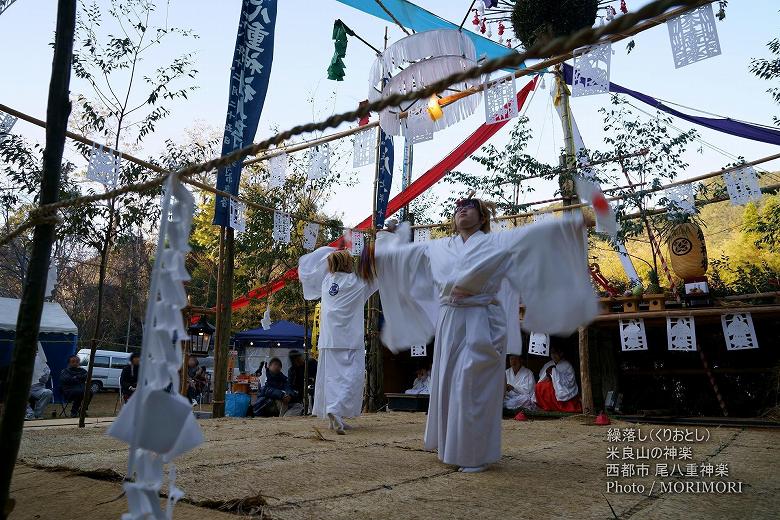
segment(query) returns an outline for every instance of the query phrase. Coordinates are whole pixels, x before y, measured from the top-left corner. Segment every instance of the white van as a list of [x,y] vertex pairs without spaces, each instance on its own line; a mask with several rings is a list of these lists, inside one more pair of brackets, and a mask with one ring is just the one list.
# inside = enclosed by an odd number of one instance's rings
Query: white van
[[[96,350],[93,369],[91,389],[94,394],[104,389],[120,390],[120,384],[119,379],[123,368],[128,364],[131,353],[105,350]],[[80,359],[80,366],[86,369],[89,363],[90,349],[80,349],[77,354]]]

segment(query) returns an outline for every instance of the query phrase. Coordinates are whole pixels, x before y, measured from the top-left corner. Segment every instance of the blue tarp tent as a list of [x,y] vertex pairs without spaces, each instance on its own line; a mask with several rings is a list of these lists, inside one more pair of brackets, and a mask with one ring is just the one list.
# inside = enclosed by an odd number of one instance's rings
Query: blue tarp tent
[[[286,321],[276,321],[267,331],[261,328],[251,329],[234,334],[234,344],[239,354],[239,367],[246,373],[253,374],[263,361],[267,363],[272,357],[278,357],[282,362],[285,375],[289,367],[288,352],[292,349],[304,350],[304,329],[302,325]],[[311,329],[308,329],[307,338],[311,338]]]
[[[54,402],[61,402],[61,395],[59,385],[59,374],[67,365],[67,358],[76,352],[77,348],[78,330],[76,326],[60,305],[54,302],[45,302],[40,325],[39,341],[42,345],[52,377],[51,383],[54,393]],[[4,367],[10,364],[14,345],[17,317],[19,309],[20,300],[9,298],[0,298],[0,367]]]

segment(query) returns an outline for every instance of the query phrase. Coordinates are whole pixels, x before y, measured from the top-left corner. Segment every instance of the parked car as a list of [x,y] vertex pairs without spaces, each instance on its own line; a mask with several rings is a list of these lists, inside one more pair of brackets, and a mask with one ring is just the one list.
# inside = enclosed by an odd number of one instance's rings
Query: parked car
[[[131,353],[105,350],[96,350],[96,354],[94,360],[91,388],[93,394],[103,390],[109,389],[118,391],[120,388],[120,377],[122,369],[128,364]],[[90,349],[80,349],[77,354],[80,359],[80,366],[87,369],[89,363]]]

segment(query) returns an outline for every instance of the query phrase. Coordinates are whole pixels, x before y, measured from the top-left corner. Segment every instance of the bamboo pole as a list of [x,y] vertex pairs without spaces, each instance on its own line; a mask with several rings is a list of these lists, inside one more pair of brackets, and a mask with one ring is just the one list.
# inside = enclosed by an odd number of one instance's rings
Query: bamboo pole
[[225,232],[226,228],[220,227],[220,234],[218,258],[217,287],[215,321],[215,334],[214,343],[215,347],[214,358],[213,390],[212,411],[212,417],[217,418],[224,416],[224,406],[227,363],[227,352],[223,352],[222,347],[222,336],[224,333],[224,319],[222,310],[223,306],[223,289],[224,268]]
[[[6,520],[14,507],[14,502],[10,497],[10,486],[19,449],[33,372],[51,252],[55,236],[55,221],[35,225],[32,249],[17,319],[16,335],[3,413],[0,426],[0,519]],[[72,107],[68,96],[69,90],[77,5],[76,0],[58,0],[56,28],[51,78],[49,88],[47,112],[46,146],[43,153],[43,167],[39,205],[58,201],[62,159],[65,145],[67,121]]]
[[664,319],[668,317],[693,317],[716,316],[724,314],[741,314],[745,313],[758,314],[776,313],[780,316],[780,305],[762,305],[750,306],[721,307],[696,308],[655,311],[645,311],[625,313],[614,313],[598,315],[593,322],[606,322],[620,320],[644,318],[645,319]]

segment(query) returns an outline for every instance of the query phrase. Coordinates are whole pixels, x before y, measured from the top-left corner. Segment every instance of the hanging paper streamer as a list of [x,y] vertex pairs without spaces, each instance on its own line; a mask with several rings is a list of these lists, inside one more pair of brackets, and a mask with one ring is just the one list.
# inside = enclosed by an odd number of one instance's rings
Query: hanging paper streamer
[[743,205],[752,202],[760,201],[762,195],[759,185],[756,173],[752,166],[748,166],[735,170],[724,173],[723,177],[731,203],[735,205]]
[[377,181],[376,198],[376,213],[374,217],[374,221],[376,229],[380,229],[384,227],[387,207],[390,197],[390,192],[393,178],[394,160],[394,146],[392,136],[387,134],[380,129],[379,162],[379,168]]
[[11,115],[4,112],[0,111],[0,143],[2,143],[7,137],[18,119]]
[[668,346],[668,351],[692,352],[697,350],[694,317],[683,317],[675,318],[667,317],[666,322]]
[[333,57],[327,70],[327,78],[330,80],[343,81],[345,66],[343,59],[346,54],[348,40],[346,35],[354,36],[354,32],[349,29],[342,21],[337,19],[334,23],[332,35],[335,48]]
[[[669,210],[672,212],[691,214],[696,214],[695,201],[695,192],[692,184],[684,184],[668,188],[665,192],[666,197],[670,204]],[[672,213],[667,215],[672,218]]]
[[273,157],[269,161],[270,176],[269,181],[269,188],[272,189],[284,186],[286,179],[286,173],[288,162],[288,158],[287,154],[283,153]]
[[51,261],[48,272],[45,293],[45,297],[50,297],[57,283],[57,266],[55,262]]
[[413,242],[423,242],[431,240],[431,233],[430,228],[420,228],[418,229],[414,229],[414,235]]
[[106,149],[101,145],[95,146],[94,143],[89,161],[86,177],[90,180],[97,182],[101,184],[108,189],[115,189],[117,184],[119,174],[121,167],[121,155],[117,152],[116,156],[112,151]]
[[307,175],[307,180],[312,181],[318,180],[326,177],[329,173],[330,160],[329,147],[327,143],[314,146],[312,153]]
[[745,313],[743,314],[725,314],[721,316],[722,325],[724,337],[726,341],[727,350],[737,350],[754,349],[758,348],[756,336],[751,314]]
[[270,313],[271,311],[271,306],[269,301],[266,308],[262,319],[261,320],[261,327],[265,330],[270,330],[272,322]]
[[550,336],[545,334],[530,332],[528,353],[530,354],[548,357],[549,356]]
[[303,244],[304,248],[311,251],[315,249],[320,227],[318,223],[310,222],[305,225],[303,233]]
[[403,123],[404,137],[409,143],[414,144],[429,141],[433,139],[433,131],[434,125],[425,106],[416,106],[407,110],[407,116]]
[[622,351],[631,351],[648,350],[645,326],[643,319],[632,319],[627,321],[621,320],[619,322],[621,345]]
[[680,68],[704,59],[720,55],[721,51],[712,5],[708,3],[695,9],[690,10],[666,22],[667,23],[675,67]]
[[572,93],[573,97],[609,93],[610,81],[611,43],[591,46],[575,50],[574,55],[574,71]]
[[351,230],[351,244],[350,251],[353,256],[358,256],[362,253],[364,245],[364,238],[365,236],[363,232],[355,230]]
[[519,111],[517,102],[516,91],[516,83],[514,73],[492,83],[486,82],[484,86],[484,100],[486,124],[493,124],[504,122],[517,116]]
[[[185,259],[190,249],[188,243],[194,209],[194,198],[182,185],[176,176],[169,176],[162,206],[159,235],[147,302],[140,369],[136,391],[109,428],[107,434],[129,444],[127,476],[123,486],[129,505],[129,513],[122,516],[125,520],[156,519],[171,519],[176,502],[183,497],[183,492],[176,487],[174,459],[198,446],[204,439],[192,411],[192,404],[176,391],[180,387],[179,372],[183,361],[181,342],[188,338],[181,311],[188,303],[183,283],[190,279],[185,267]],[[164,484],[167,489],[168,500],[165,510],[160,505],[160,492]],[[166,483],[163,464],[168,464],[168,478]],[[167,217],[169,210],[174,215],[170,221]]]
[[370,128],[355,134],[353,146],[353,167],[356,168],[375,164],[376,158],[377,130],[374,128]]
[[231,213],[230,227],[240,233],[244,232],[246,227],[245,206],[243,202],[231,198],[230,205],[230,215]]
[[279,243],[286,244],[290,244],[292,221],[291,216],[279,211],[274,211],[274,222],[272,236],[273,240]]
[[495,220],[491,221],[491,232],[498,232],[506,230],[509,228],[509,222],[505,218],[501,220]]
[[423,345],[419,346],[412,346],[411,349],[411,357],[426,357],[427,353],[427,347],[426,345]]

